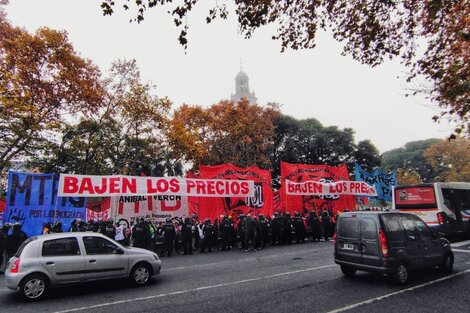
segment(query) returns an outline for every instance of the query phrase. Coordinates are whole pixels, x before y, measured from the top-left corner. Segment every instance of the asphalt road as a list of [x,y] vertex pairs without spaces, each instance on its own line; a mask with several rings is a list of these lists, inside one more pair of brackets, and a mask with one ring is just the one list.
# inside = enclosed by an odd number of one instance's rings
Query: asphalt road
[[411,283],[404,287],[397,286],[382,275],[359,272],[351,279],[344,277],[338,266],[334,264],[332,242],[320,242],[271,247],[255,252],[246,252],[236,249],[189,256],[178,255],[170,258],[162,258],[163,266],[161,275],[155,277],[150,285],[142,287],[135,287],[122,280],[93,283],[51,290],[47,298],[37,303],[24,303],[14,292],[4,288],[4,279],[0,276],[0,312],[49,312],[107,312],[173,312],[217,312],[221,313],[238,312],[415,312],[470,312],[470,298],[467,293],[470,283],[470,243],[454,243],[455,263],[454,273],[450,275],[441,274],[438,269],[423,270],[413,274]]

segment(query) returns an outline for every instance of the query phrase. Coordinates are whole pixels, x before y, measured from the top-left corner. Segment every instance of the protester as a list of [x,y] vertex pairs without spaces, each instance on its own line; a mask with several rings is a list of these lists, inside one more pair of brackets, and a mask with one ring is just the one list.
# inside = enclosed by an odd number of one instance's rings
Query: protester
[[210,219],[208,218],[207,218],[204,225],[203,226],[202,230],[204,239],[203,240],[202,248],[201,252],[204,253],[206,248],[210,254],[212,251],[213,244],[214,238],[214,227],[211,223]]
[[123,226],[118,222],[116,224],[115,231],[115,235],[114,239],[119,243],[122,245],[125,245],[125,238],[124,231],[125,231]]
[[101,226],[99,230],[100,233],[112,239],[114,239],[116,234],[116,229],[114,225],[113,224],[113,220],[112,218],[108,218],[108,220],[104,223]]
[[183,224],[181,229],[182,237],[183,253],[184,255],[188,254],[192,254],[192,240],[193,226],[190,219],[186,217]]
[[232,249],[231,248],[230,241],[231,225],[226,215],[224,215],[221,222],[219,226],[219,231],[221,238],[221,250],[223,251]]
[[45,222],[42,233],[43,235],[48,234],[50,234],[52,230],[52,227],[50,223],[48,221],[46,224]]
[[272,246],[281,244],[281,217],[280,217],[278,212],[275,212],[272,221]]
[[8,238],[9,232],[11,228],[11,224],[9,223],[5,223],[1,229],[0,232],[0,274],[4,274],[8,261]]
[[149,249],[150,237],[149,238],[148,226],[146,229],[144,222],[144,218],[140,218],[139,222],[138,223],[134,225],[132,233],[133,245],[135,247],[147,249]]
[[251,216],[250,212],[246,217],[244,221],[245,237],[244,235],[245,243],[245,252],[248,252],[250,249],[250,245],[252,245],[254,251],[256,251],[255,242],[256,222]]
[[176,231],[171,219],[172,218],[167,218],[166,221],[165,225],[163,227],[163,248],[162,255],[166,253],[166,254],[170,258],[173,250],[174,240],[176,235]]
[[53,226],[52,229],[51,233],[62,233],[63,231],[62,225],[61,221],[56,221]]
[[15,223],[12,228],[12,232],[8,237],[7,241],[7,245],[8,259],[12,257],[17,251],[21,244],[28,238],[26,234],[22,229],[22,225],[18,223]]
[[298,211],[296,211],[294,221],[293,221],[296,239],[296,243],[304,243],[305,241],[306,232],[304,222],[302,218],[302,217]]

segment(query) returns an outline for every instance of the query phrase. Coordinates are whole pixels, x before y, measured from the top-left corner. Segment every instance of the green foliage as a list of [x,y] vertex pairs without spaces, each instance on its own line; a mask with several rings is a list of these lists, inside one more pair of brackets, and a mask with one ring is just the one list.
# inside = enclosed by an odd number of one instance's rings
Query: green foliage
[[438,139],[428,139],[406,143],[404,147],[387,151],[382,154],[382,165],[384,171],[396,171],[401,168],[405,170],[414,171],[418,173],[423,182],[432,182],[434,179],[436,174],[431,165],[426,159],[423,154],[425,150],[435,143],[441,141]]
[[292,117],[284,115],[281,115],[274,120],[275,130],[273,149],[271,153],[271,164],[276,188],[280,186],[280,162],[311,164],[326,164],[335,166],[346,162],[351,170],[356,161],[366,168],[372,167],[380,165],[380,159],[377,148],[369,141],[360,142],[357,147],[354,141],[354,130],[347,128],[341,130],[334,126],[325,127],[317,120],[313,118],[298,120]]

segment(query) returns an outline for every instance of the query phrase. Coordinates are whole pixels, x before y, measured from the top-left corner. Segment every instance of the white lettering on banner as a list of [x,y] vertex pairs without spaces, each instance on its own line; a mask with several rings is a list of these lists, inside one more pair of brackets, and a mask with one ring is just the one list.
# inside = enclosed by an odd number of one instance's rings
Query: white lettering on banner
[[364,182],[348,181],[340,181],[329,183],[324,183],[316,181],[310,181],[298,183],[287,180],[286,179],[287,193],[289,195],[354,195],[377,196],[377,192],[374,186],[371,186]]
[[125,176],[121,175],[113,176],[80,175],[68,174],[60,174],[58,196],[83,196],[87,197],[118,196],[171,195],[213,197],[252,197],[254,194],[254,181],[244,180],[195,179],[171,177],[153,177]]

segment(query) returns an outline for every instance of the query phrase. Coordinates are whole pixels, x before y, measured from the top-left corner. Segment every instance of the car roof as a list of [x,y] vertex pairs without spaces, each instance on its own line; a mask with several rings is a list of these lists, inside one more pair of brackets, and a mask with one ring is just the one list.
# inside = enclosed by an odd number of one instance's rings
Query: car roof
[[406,216],[413,215],[413,214],[401,212],[396,210],[391,210],[393,211],[358,211],[348,212],[344,212],[340,214],[340,217],[347,216],[345,217],[350,217],[358,215],[372,215],[376,216],[381,215],[401,215]]
[[64,238],[75,237],[93,236],[107,238],[109,238],[100,233],[92,232],[63,232],[61,233],[56,233],[41,235],[37,236],[38,240],[47,240]]

